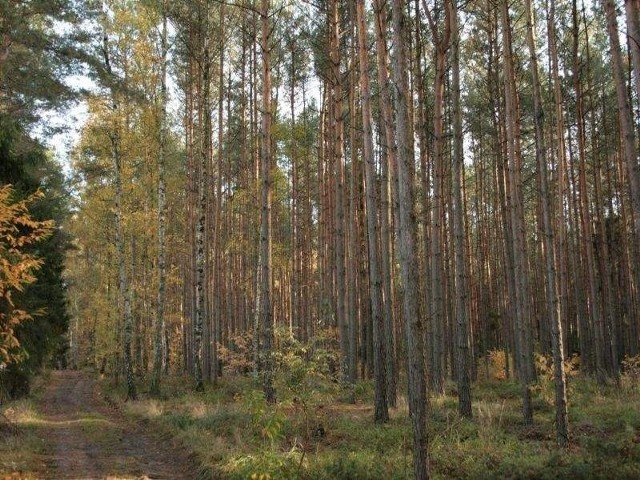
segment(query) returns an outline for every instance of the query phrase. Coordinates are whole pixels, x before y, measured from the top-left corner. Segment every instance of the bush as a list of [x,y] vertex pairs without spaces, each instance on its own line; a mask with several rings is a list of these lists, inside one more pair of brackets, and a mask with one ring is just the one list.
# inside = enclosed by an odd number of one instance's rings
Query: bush
[[640,386],[640,354],[632,357],[626,355],[622,363],[623,374],[621,379],[623,386],[629,389],[638,389]]

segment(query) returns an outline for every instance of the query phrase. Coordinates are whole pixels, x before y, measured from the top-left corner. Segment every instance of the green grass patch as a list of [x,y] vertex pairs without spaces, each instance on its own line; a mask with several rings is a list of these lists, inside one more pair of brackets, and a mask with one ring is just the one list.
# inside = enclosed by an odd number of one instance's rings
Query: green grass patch
[[[373,424],[372,383],[364,380],[349,390],[332,380],[313,375],[309,377],[301,364],[296,371],[277,382],[279,402],[275,405],[265,404],[258,380],[250,377],[228,377],[213,385],[208,385],[205,393],[195,394],[189,388],[190,382],[181,377],[165,381],[163,398],[151,398],[143,393],[140,400],[123,403],[124,392],[109,392],[128,414],[146,418],[165,427],[195,455],[206,477],[236,479],[374,479],[397,480],[413,478],[411,429],[405,398],[400,397],[388,424]],[[613,471],[617,478],[640,478],[640,392],[631,388],[622,392],[614,386],[599,387],[590,379],[574,375],[570,380],[570,446],[562,452],[555,444],[553,394],[551,382],[542,382],[533,389],[534,426],[523,426],[521,412],[521,386],[513,380],[484,379],[473,387],[473,420],[461,418],[457,412],[457,398],[454,385],[447,385],[447,395],[431,398],[429,414],[430,456],[433,477],[437,479],[459,478],[464,479],[505,478],[515,479],[610,478]]]

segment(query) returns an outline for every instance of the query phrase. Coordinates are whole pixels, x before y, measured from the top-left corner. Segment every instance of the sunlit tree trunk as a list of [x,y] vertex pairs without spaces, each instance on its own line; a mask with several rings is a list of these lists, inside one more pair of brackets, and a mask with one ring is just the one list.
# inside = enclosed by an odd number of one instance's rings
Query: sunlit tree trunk
[[329,43],[331,90],[332,115],[330,119],[331,146],[332,150],[330,154],[334,167],[335,207],[335,233],[334,238],[335,244],[335,313],[338,327],[340,331],[340,347],[342,359],[342,372],[344,377],[348,379],[349,349],[348,320],[346,314],[346,293],[345,244],[345,207],[344,194],[345,172],[344,145],[343,92],[340,65],[340,38],[342,34],[339,10],[340,0],[330,0],[328,10],[330,34]]
[[[346,274],[347,290],[347,301],[348,345],[349,350],[348,361],[348,380],[351,387],[355,386],[357,375],[358,347],[358,331],[361,310],[360,305],[364,300],[359,294],[359,267],[362,263],[361,246],[359,235],[361,198],[360,197],[360,179],[361,151],[359,147],[360,127],[356,105],[356,98],[358,94],[358,55],[353,55],[349,60],[348,70],[349,74],[349,89],[348,98],[349,120],[350,125],[349,132],[350,158],[348,221],[346,234],[348,249]],[[351,1],[349,11],[351,22],[350,38],[353,45],[357,45],[356,24],[356,12],[355,3]],[[350,401],[355,402],[355,391],[352,387]]]

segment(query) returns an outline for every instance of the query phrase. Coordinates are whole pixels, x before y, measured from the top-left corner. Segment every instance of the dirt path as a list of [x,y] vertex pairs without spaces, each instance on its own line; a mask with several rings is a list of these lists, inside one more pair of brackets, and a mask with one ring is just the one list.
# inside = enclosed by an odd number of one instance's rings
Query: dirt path
[[99,397],[95,382],[84,373],[72,371],[53,371],[44,393],[42,403],[42,428],[39,435],[48,447],[48,454],[44,460],[47,479],[176,479],[191,478],[186,458],[182,458],[183,453],[172,447],[171,443],[141,424],[129,421],[117,412],[109,408]]

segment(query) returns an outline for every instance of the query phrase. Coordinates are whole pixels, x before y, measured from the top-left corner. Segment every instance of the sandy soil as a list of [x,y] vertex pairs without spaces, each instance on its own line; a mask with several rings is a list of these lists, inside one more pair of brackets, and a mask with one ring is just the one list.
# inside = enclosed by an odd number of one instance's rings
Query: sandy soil
[[86,374],[74,371],[54,371],[45,389],[41,406],[42,428],[38,433],[47,446],[47,454],[43,460],[47,471],[43,478],[52,479],[182,479],[193,478],[185,453],[147,425],[128,420],[115,410],[108,407],[101,398],[95,382]]

